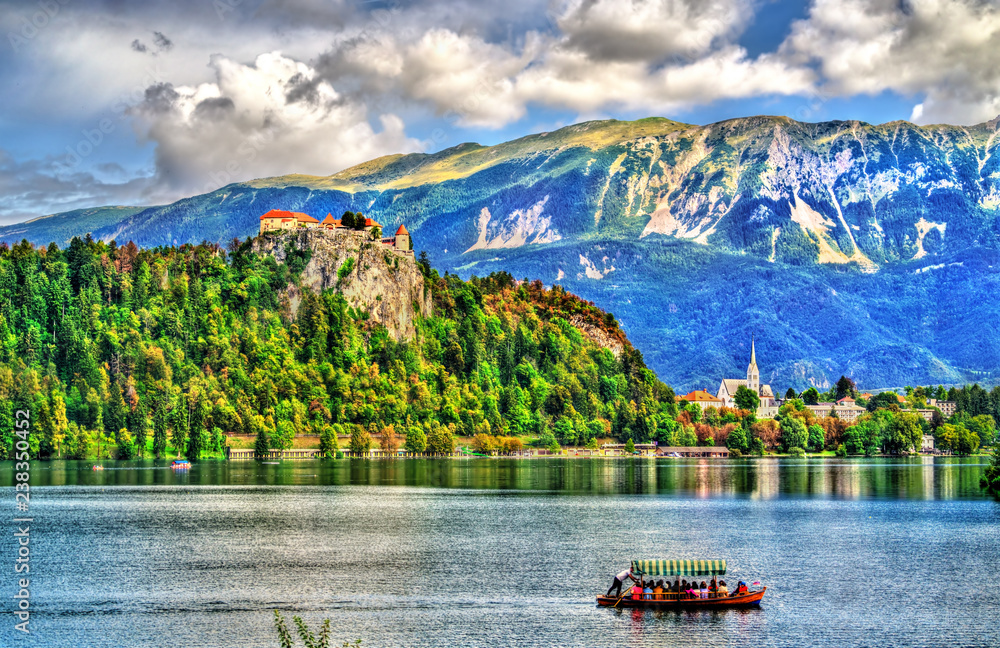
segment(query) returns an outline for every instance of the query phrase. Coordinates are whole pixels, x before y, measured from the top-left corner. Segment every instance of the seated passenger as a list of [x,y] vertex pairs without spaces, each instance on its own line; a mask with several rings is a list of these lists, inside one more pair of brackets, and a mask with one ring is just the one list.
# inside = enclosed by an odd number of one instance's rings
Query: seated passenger
[[728,596],[728,589],[725,581],[720,581],[718,586],[718,590],[717,592],[718,596],[723,597]]
[[662,600],[664,590],[663,585],[663,581],[660,579],[652,589],[653,597],[654,600]]
[[700,598],[704,599],[708,599],[708,587],[706,582],[702,581],[700,584]]
[[643,589],[643,600],[653,600],[653,589],[649,586],[651,585],[651,581],[646,583]]
[[636,582],[632,588],[632,593],[631,598],[634,600],[638,600],[642,598],[643,589],[641,580]]
[[749,592],[747,585],[744,581],[739,581],[736,594],[740,595],[745,594]]

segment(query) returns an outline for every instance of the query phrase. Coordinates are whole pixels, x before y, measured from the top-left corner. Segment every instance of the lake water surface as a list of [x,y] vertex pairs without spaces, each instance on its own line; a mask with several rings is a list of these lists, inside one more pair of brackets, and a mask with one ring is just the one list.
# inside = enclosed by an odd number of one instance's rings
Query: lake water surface
[[[3,614],[0,646],[277,646],[272,609],[302,616],[313,625],[331,618],[336,644],[361,637],[363,647],[440,646],[1000,646],[1000,505],[979,493],[983,459],[835,460],[660,460],[640,459],[426,460],[200,464],[184,475],[150,463],[124,464],[96,473],[76,461],[32,464],[32,635],[13,632],[14,616]],[[760,610],[715,612],[651,612],[598,609],[593,599],[632,558],[727,558],[729,582],[761,580],[769,589]],[[12,567],[0,567],[4,609],[11,610],[15,583]],[[11,522],[0,543],[0,565],[14,562]],[[1,483],[13,483],[12,464],[0,464]]]

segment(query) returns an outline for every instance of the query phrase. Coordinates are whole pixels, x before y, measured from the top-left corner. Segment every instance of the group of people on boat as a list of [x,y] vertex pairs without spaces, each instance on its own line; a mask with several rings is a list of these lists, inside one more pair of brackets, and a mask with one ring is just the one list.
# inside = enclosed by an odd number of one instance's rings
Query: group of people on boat
[[685,579],[679,579],[673,582],[661,580],[646,580],[642,576],[636,577],[629,569],[617,574],[606,596],[621,598],[623,586],[628,579],[634,582],[630,592],[626,591],[632,600],[696,599],[719,598],[746,594],[750,591],[745,582],[740,581],[735,591],[730,594],[726,581],[713,578],[711,582],[702,581],[699,583],[695,581],[689,582]]

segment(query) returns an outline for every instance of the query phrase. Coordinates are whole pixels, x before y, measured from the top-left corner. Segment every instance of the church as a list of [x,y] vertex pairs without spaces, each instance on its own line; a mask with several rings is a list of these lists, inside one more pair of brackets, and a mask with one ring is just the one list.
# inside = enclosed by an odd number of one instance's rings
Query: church
[[760,373],[756,362],[755,351],[755,342],[752,337],[751,348],[751,358],[747,370],[746,379],[723,379],[719,388],[717,397],[726,407],[735,407],[735,397],[739,386],[745,386],[759,395],[761,408],[769,408],[775,405],[775,399],[770,385],[760,385]]

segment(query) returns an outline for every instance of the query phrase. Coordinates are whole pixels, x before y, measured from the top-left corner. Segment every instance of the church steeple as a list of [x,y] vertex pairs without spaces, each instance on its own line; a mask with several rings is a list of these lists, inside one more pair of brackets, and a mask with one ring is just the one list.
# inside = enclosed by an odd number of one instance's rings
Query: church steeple
[[747,387],[756,393],[760,394],[759,381],[759,370],[756,362],[755,353],[755,339],[752,335],[751,350],[751,356],[750,363],[747,370]]

